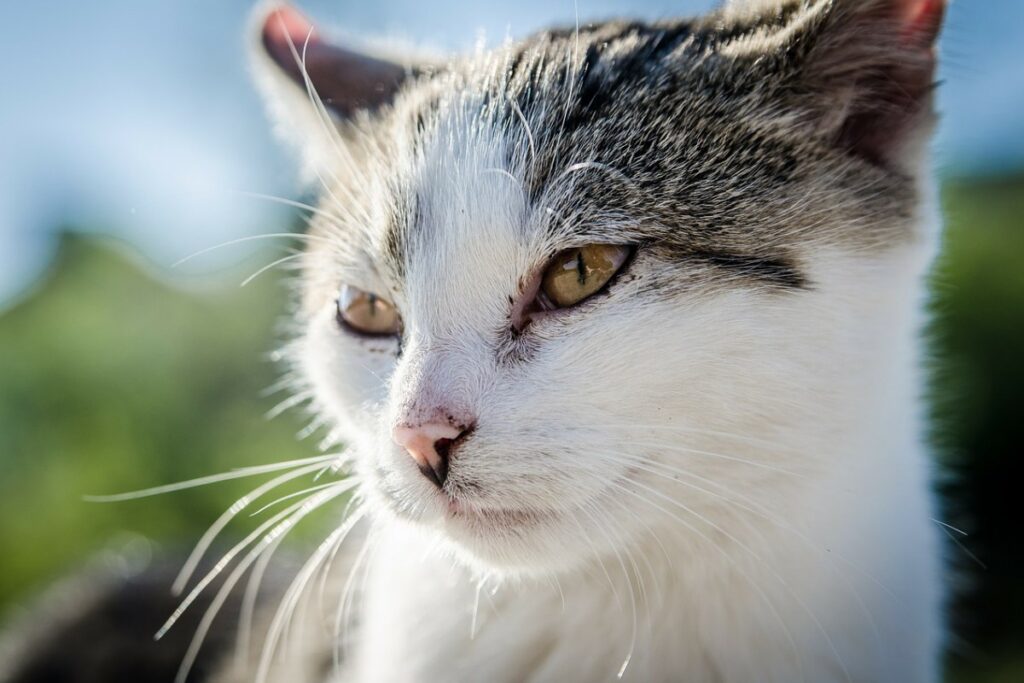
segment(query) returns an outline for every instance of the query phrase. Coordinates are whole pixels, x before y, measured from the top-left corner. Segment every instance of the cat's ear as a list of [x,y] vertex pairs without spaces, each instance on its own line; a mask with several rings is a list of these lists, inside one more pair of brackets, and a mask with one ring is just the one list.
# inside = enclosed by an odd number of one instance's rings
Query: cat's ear
[[376,108],[390,101],[407,75],[406,68],[394,62],[349,50],[326,41],[313,24],[297,10],[286,4],[263,5],[259,14],[259,41],[270,62],[307,95],[318,96],[326,108],[338,116],[347,117],[360,110]]
[[304,151],[308,165],[318,166],[323,160],[316,159],[332,147],[325,138],[340,131],[339,125],[363,112],[373,112],[390,103],[411,70],[405,65],[383,58],[357,52],[329,42],[305,16],[291,6],[280,2],[268,1],[257,6],[252,15],[250,34],[253,71],[281,134]]
[[797,110],[815,134],[829,139],[842,148],[877,164],[898,166],[926,138],[933,116],[933,96],[936,66],[936,45],[948,0],[821,0],[803,3],[756,0],[737,2],[731,11],[735,13],[766,12],[774,15],[775,25],[784,27],[776,33],[778,57],[785,65],[784,92],[787,106]]

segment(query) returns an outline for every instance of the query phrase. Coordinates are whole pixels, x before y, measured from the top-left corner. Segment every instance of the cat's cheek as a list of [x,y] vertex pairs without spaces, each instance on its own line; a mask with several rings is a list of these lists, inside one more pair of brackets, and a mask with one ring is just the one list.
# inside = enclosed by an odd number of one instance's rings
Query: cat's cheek
[[339,328],[334,318],[333,311],[325,310],[310,321],[299,347],[299,367],[314,395],[314,402],[334,428],[339,428],[345,439],[364,441],[372,437],[375,430],[375,406],[387,399],[387,379],[394,370],[396,345],[391,339],[370,340],[357,337]]

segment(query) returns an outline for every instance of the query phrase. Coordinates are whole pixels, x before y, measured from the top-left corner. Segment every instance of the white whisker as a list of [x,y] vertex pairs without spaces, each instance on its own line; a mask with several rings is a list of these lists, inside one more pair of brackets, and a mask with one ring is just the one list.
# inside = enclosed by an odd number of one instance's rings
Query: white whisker
[[266,272],[276,267],[305,256],[305,252],[297,252],[278,259],[260,268],[241,282],[240,287],[245,287],[261,275]]
[[806,677],[803,670],[802,659],[791,630],[785,622],[774,603],[765,592],[762,586],[751,577],[722,546],[704,532],[672,511],[666,509],[624,486],[612,483],[613,487],[625,494],[633,497],[653,507],[674,520],[706,542],[724,558],[751,586],[763,601],[779,624],[798,663],[800,674],[800,679],[806,683]]
[[318,462],[297,469],[268,481],[234,502],[208,529],[200,538],[181,569],[172,587],[172,593],[178,596],[182,591],[207,550],[227,524],[252,503],[266,493],[287,482],[311,473],[317,470],[321,466]]
[[289,588],[271,622],[255,678],[258,683],[263,683],[268,675],[272,659],[283,630],[294,611],[295,603],[308,581],[324,559],[331,551],[336,543],[342,542],[349,532],[362,518],[362,510],[357,510],[352,516],[332,531],[303,566]]
[[314,492],[335,486],[338,482],[329,482],[310,487],[282,496],[271,501],[254,511],[250,513],[250,517],[258,516],[267,510],[283,502]]
[[236,666],[240,671],[248,660],[252,639],[252,632],[258,596],[263,578],[278,546],[284,538],[279,536],[259,557],[253,568],[246,585],[240,608],[235,657]]
[[208,485],[241,478],[245,478],[293,468],[308,463],[316,462],[320,463],[336,458],[338,454],[330,454],[265,465],[242,468],[223,473],[198,478],[119,494],[99,495],[87,495],[82,498],[87,502],[104,503],[119,502],[154,496]]
[[228,247],[259,240],[272,239],[289,239],[302,240],[311,242],[316,241],[321,241],[331,244],[329,240],[312,235],[301,233],[293,233],[281,232],[279,233],[269,233],[244,237],[230,240],[197,251],[173,263],[171,267],[176,268],[194,259],[206,254]]
[[[272,202],[295,208],[297,208],[323,218],[331,224],[342,228],[344,224],[344,218],[325,210],[309,204],[295,200],[268,194],[251,192],[239,191],[243,196]],[[325,242],[331,243],[331,241],[324,239]],[[311,234],[306,237],[316,237]]]
[[160,639],[177,621],[188,608],[239,553],[262,536],[263,540],[255,547],[259,548],[291,529],[299,521],[323,503],[346,492],[354,483],[341,482],[336,489],[315,494],[304,500],[300,501],[276,514],[264,522],[222,556],[212,569],[206,574],[181,602],[155,635],[155,639]]
[[844,677],[848,682],[852,681],[848,669],[831,637],[818,618],[807,606],[800,596],[771,565],[765,562],[761,556],[748,545],[721,527],[704,516],[678,501],[671,498],[656,490],[639,483],[635,480],[630,480],[630,483],[667,502],[684,510],[729,540],[749,555],[775,579],[809,617],[824,638],[837,662],[844,673]]
[[[210,626],[230,592],[251,565],[267,551],[278,546],[283,537],[294,528],[296,524],[321,505],[344,492],[343,488],[338,491],[315,494],[308,499],[281,513],[281,517],[294,511],[285,521],[278,524],[255,546],[235,568],[218,591],[204,614],[176,676],[175,683],[185,683]],[[191,602],[186,598],[165,625],[157,634],[156,638],[162,637]],[[189,597],[193,599],[202,591],[212,578],[219,574],[226,562],[223,560],[217,564],[219,568],[212,571]]]

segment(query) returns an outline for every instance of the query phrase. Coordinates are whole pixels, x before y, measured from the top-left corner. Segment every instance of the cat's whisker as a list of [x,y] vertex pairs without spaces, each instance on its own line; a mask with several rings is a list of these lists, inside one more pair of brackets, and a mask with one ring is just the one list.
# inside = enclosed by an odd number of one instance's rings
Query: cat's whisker
[[763,447],[778,452],[791,452],[796,454],[796,450],[792,446],[788,446],[781,442],[771,441],[755,436],[690,426],[661,424],[648,424],[633,422],[635,423],[602,423],[602,429],[618,429],[641,433],[650,431],[687,434],[691,434],[729,439]]
[[[280,654],[285,657],[291,656],[299,643],[307,640],[305,634],[307,623],[313,620],[310,612],[315,611],[316,621],[319,626],[325,625],[327,619],[323,599],[315,600],[317,592],[308,589],[311,583],[316,583],[318,575],[324,574],[327,570],[326,565],[330,558],[335,557],[348,534],[344,534],[335,539],[326,549],[326,555],[315,564],[308,576],[303,579],[301,588],[297,590],[290,604],[280,640]],[[355,501],[350,498],[339,518],[346,520],[350,519],[349,513]],[[352,526],[359,524],[357,519]]]
[[294,394],[283,400],[274,406],[264,414],[265,419],[270,420],[275,419],[285,412],[313,399],[314,395],[313,390],[306,390]]
[[[586,515],[594,529],[604,535],[617,561],[626,584],[626,590],[630,599],[629,603],[631,619],[631,628],[629,645],[624,658],[616,673],[617,678],[622,678],[635,652],[638,628],[638,610],[636,602],[636,595],[630,575],[619,549],[620,544],[610,537],[608,528],[600,523],[600,512],[592,502],[578,509]],[[614,584],[609,573],[608,579],[614,589]],[[594,514],[590,514],[589,510],[594,510]]]
[[[882,639],[876,619],[848,574],[837,565],[837,560],[878,587],[895,600],[900,600],[897,594],[875,576],[834,548],[826,548],[814,542],[805,534],[784,520],[768,512],[748,496],[743,495],[717,482],[682,468],[675,468],[660,462],[625,455],[621,453],[609,452],[605,457],[610,463],[648,473],[652,475],[709,495],[735,508],[764,519],[777,527],[794,535],[832,569],[847,587],[871,626],[876,639]],[[698,480],[745,501],[746,505],[734,499],[689,482],[680,480],[679,475]],[[753,532],[763,536],[760,530],[749,527]]]
[[[322,218],[340,229],[344,228],[344,218],[324,209],[301,201],[264,193],[244,191],[238,191],[241,195],[247,197],[275,203],[309,212],[311,214]],[[305,238],[314,238],[310,241],[320,241],[333,244],[333,241],[321,238],[315,235],[306,234]]]
[[263,540],[257,543],[256,548],[263,547],[264,543],[268,544],[275,538],[289,530],[300,520],[310,513],[320,504],[347,491],[354,486],[354,482],[341,482],[332,490],[313,494],[281,511],[262,523],[253,531],[225,553],[182,600],[172,614],[164,623],[155,635],[155,639],[159,640],[178,620],[187,609],[242,551],[262,537]]
[[[355,160],[343,140],[312,80],[309,75],[306,63],[306,59],[309,43],[312,37],[312,26],[303,43],[301,57],[296,54],[296,48],[288,35],[288,43],[293,55],[298,61],[307,96],[317,113],[317,117],[324,132],[332,144],[334,152],[347,163],[348,171],[358,179],[362,177],[361,166]],[[332,173],[332,177],[336,186],[344,187],[351,201],[354,197],[344,184],[339,183],[338,178]]]
[[383,384],[388,381],[366,363],[360,360],[356,360],[355,363],[363,370],[369,373]]
[[597,558],[598,564],[611,590],[617,604],[623,608],[625,607],[610,573],[604,563],[602,556],[598,551],[586,529],[576,516],[577,511],[586,515],[586,509],[581,505],[576,508],[569,516],[572,521],[576,524],[584,541],[592,551],[593,556]]
[[[279,527],[286,527],[289,521],[289,515],[303,508],[309,501],[301,501],[278,513],[261,524],[252,532],[225,553],[214,566],[180,602],[178,606],[155,634],[154,639],[158,640],[177,623],[180,617],[213,581],[231,562],[238,554],[262,536],[268,543],[278,535],[273,532]],[[257,543],[257,548],[261,547],[261,543]],[[263,536],[269,529],[270,533]]]
[[301,233],[287,232],[278,232],[276,233],[268,233],[243,237],[226,241],[197,251],[173,263],[171,267],[176,268],[196,258],[224,248],[237,245],[260,240],[273,239],[291,239],[309,242],[314,242],[321,241],[327,243],[331,243],[329,240],[313,235]]
[[[296,384],[296,378],[286,375],[259,392],[260,398],[268,398],[284,390],[291,390],[295,388]],[[271,360],[279,360],[279,356],[277,353],[269,354]]]
[[566,601],[564,591],[559,576],[559,572],[550,572],[548,575],[549,579],[553,584],[559,594],[561,607],[561,613],[565,615],[566,607]]
[[325,426],[328,422],[323,416],[322,414],[314,413],[310,418],[308,423],[296,433],[296,439],[299,441],[304,441]]
[[695,455],[744,464],[801,479],[810,479],[809,475],[773,465],[769,463],[710,451],[702,449],[691,448],[677,444],[633,441],[634,445],[642,447]]
[[337,453],[328,454],[270,464],[234,469],[230,471],[179,482],[124,493],[104,495],[87,495],[82,497],[86,502],[103,503],[122,502],[195,488],[231,480],[261,475],[294,468],[309,463],[321,463],[337,457]]
[[310,578],[333,548],[335,543],[340,543],[361,519],[363,514],[363,510],[358,510],[329,534],[299,571],[286,593],[272,620],[265,640],[263,653],[260,659],[255,678],[258,683],[266,681],[270,670],[271,662],[283,631],[294,611],[295,603]]
[[320,461],[294,470],[270,480],[235,501],[207,530],[201,537],[186,560],[172,586],[172,594],[180,595],[205,553],[223,530],[237,515],[243,511],[256,500],[283,484],[316,471],[322,466]]
[[306,254],[303,252],[296,252],[275,260],[263,266],[247,277],[241,282],[240,287],[245,287],[261,275],[266,272],[274,268],[295,260],[303,258]]
[[573,0],[575,24],[573,43],[566,45],[566,56],[564,74],[564,78],[566,86],[564,94],[564,103],[557,131],[554,136],[554,151],[551,155],[549,166],[553,166],[557,159],[562,158],[562,147],[565,137],[565,131],[571,110],[575,102],[577,79],[573,78],[573,71],[577,66],[580,56],[580,33],[578,0]]
[[[344,147],[339,139],[340,135],[334,126],[329,114],[309,75],[306,62],[306,56],[310,40],[312,39],[314,29],[311,24],[303,41],[301,56],[293,40],[291,33],[284,27],[283,18],[278,18],[289,50],[295,63],[298,67],[308,100],[313,107],[318,122],[336,152],[341,153]],[[328,169],[332,175],[332,179],[337,183],[337,177]]]
[[[733,506],[762,518],[776,526],[795,535],[810,548],[832,559],[840,560],[869,580],[888,594],[892,599],[898,599],[897,594],[873,575],[850,560],[842,553],[835,549],[826,549],[815,543],[801,531],[783,519],[769,512],[749,496],[740,493],[716,481],[682,468],[677,468],[651,459],[641,463],[635,458],[622,459],[622,464],[683,485],[693,489],[701,491]],[[677,475],[697,480],[718,489],[728,495],[718,494],[691,483],[676,479]]]
[[940,525],[940,529],[949,537],[954,544],[982,569],[987,570],[988,566],[959,539],[950,532],[945,525]]
[[[657,594],[656,598],[660,599],[663,595],[664,591],[660,581],[650,559],[646,553],[640,553],[640,557],[647,569],[648,573],[654,583],[654,587]],[[632,517],[638,524],[638,528],[642,528],[645,526],[643,518],[634,510],[625,505],[624,501],[618,499],[610,496],[608,500],[617,505],[622,512]],[[666,547],[662,541],[659,534],[653,529],[649,529],[644,533],[649,533],[655,541],[663,553],[667,563],[671,566],[672,562]]]
[[[339,601],[334,623],[333,636],[334,647],[332,651],[333,664],[336,671],[340,671],[342,654],[348,642],[348,625],[350,621],[350,611],[355,602],[357,593],[361,596],[365,591],[365,584],[368,579],[369,569],[378,546],[372,533],[368,534],[355,559],[353,566],[346,579]],[[353,588],[357,581],[361,584],[358,589]]]
[[[668,444],[638,443],[647,449],[647,455],[633,456],[622,454],[625,458],[632,458],[631,463],[638,458],[640,462],[655,466],[672,473],[690,477],[697,477],[693,469],[682,467],[658,460],[653,455],[666,456],[666,451],[686,454],[695,452],[677,444]],[[854,489],[846,488],[833,490],[834,495],[848,497],[852,499],[858,498],[864,494]],[[792,470],[780,470],[782,473],[809,480],[810,476],[799,473]],[[708,479],[702,479],[719,487],[719,483]],[[735,460],[735,457],[721,455],[725,459]],[[632,445],[639,442],[631,442]],[[706,453],[700,455],[712,455]],[[739,462],[744,462],[740,458]]]
[[[231,591],[250,566],[260,558],[264,553],[277,548],[281,540],[303,519],[322,505],[346,491],[343,486],[339,490],[314,494],[307,499],[282,512],[281,516],[291,514],[282,522],[273,527],[261,540],[238,564],[217,592],[205,612],[179,668],[175,683],[185,683],[208,631]],[[173,624],[191,603],[187,597],[155,637],[159,639]],[[215,572],[219,574],[226,562],[222,559]],[[202,580],[208,584],[207,578],[212,579],[211,575],[216,576],[213,572]],[[192,592],[198,597],[197,591]]]
[[278,546],[284,539],[279,536],[266,549],[258,558],[247,580],[240,607],[238,627],[235,650],[235,664],[237,669],[241,671],[249,658],[249,652],[252,642],[252,633],[258,597],[263,579]]
[[271,501],[249,514],[250,517],[258,516],[267,510],[286,501],[311,493],[335,486],[337,482],[328,482],[313,486],[282,496]]
[[511,181],[521,193],[525,199],[527,192],[523,185],[523,183],[511,173],[505,169],[497,168],[486,168],[481,171],[481,173],[498,175]]
[[628,185],[635,186],[635,181],[621,171],[607,164],[591,160],[589,161],[575,163],[566,168],[554,181],[556,184],[571,175],[577,173],[590,170],[597,170],[606,173]]
[[[630,565],[637,580],[637,586],[640,599],[645,607],[649,607],[653,604],[648,593],[642,571],[630,549],[630,545],[622,534],[622,524],[616,520],[615,516],[611,515],[607,510],[602,510],[595,502],[593,506],[596,512],[606,520],[608,532],[614,536],[615,547],[621,548],[626,560]],[[645,562],[650,569],[649,561],[644,557]],[[616,501],[620,503],[620,508],[624,509],[620,501]]]
[[[316,113],[316,118],[322,130],[330,142],[337,158],[345,162],[348,171],[358,183],[364,176],[361,165],[357,164],[335,125],[333,120],[315,86],[308,72],[306,61],[309,44],[313,34],[311,26],[304,40],[300,55],[289,33],[285,32],[286,41],[293,58],[297,63],[306,93],[308,99]],[[331,177],[332,183],[326,182],[317,167],[315,172],[322,186],[338,207],[347,206],[359,207],[364,215],[354,217],[353,224],[364,228],[371,224],[369,217],[362,208],[362,203],[357,201],[349,185],[341,182],[330,166],[326,168]],[[339,188],[344,192],[348,201],[342,203],[334,193],[333,188]],[[340,231],[342,226],[331,223]]]
[[[801,480],[810,480],[809,475],[758,460],[752,460],[734,455],[687,447],[680,444],[661,442],[628,441],[631,447],[636,446],[642,447],[650,453],[663,453],[668,452],[689,455],[695,455],[748,465],[764,470],[786,475]],[[527,441],[520,444],[526,447]]]
[[351,463],[354,457],[354,453],[346,452],[344,458],[340,458],[334,462],[330,462],[325,465],[314,475],[313,480],[314,482],[318,481],[323,476],[328,473],[337,474],[341,472],[342,468]]
[[510,106],[522,124],[528,141],[528,148],[530,155],[530,162],[535,164],[537,159],[535,138],[529,122],[518,103],[514,98],[510,96],[509,101]]
[[740,576],[746,580],[762,600],[780,626],[798,663],[800,679],[806,683],[806,676],[804,672],[801,652],[790,628],[786,623],[774,602],[770,598],[761,585],[718,543],[704,532],[676,513],[643,496],[624,485],[612,481],[611,486],[624,494],[632,497],[650,506],[669,517],[677,523],[703,540],[727,562]]
[[807,614],[826,641],[833,655],[840,666],[848,683],[852,683],[849,671],[838,650],[833,640],[818,618],[783,577],[752,548],[719,525],[679,501],[675,500],[656,490],[638,482],[634,479],[629,479],[630,483],[667,502],[682,509],[701,521],[751,556],[758,563],[790,594],[796,604]]
[[[611,462],[625,465],[635,470],[645,472],[710,496],[731,506],[766,520],[777,527],[794,535],[828,565],[846,585],[870,624],[877,639],[881,638],[875,618],[847,573],[842,570],[835,562],[841,561],[884,590],[894,599],[898,599],[895,593],[873,576],[845,558],[843,554],[815,543],[805,534],[783,520],[766,512],[750,499],[732,491],[716,482],[682,470],[676,470],[674,475],[670,476],[653,468],[661,464],[656,462],[647,463],[651,467],[635,462],[633,458],[619,460],[611,457]],[[753,508],[728,497],[692,483],[678,479],[679,475],[695,478],[747,500]],[[764,538],[764,532],[751,526],[747,526],[751,531]]]
[[486,581],[484,578],[476,582],[473,600],[471,608],[471,615],[469,633],[469,640],[475,640],[477,632],[481,593]]
[[[319,599],[320,604],[326,603],[326,593],[327,583],[329,578],[339,551],[342,546],[337,544],[324,564],[320,576],[319,584],[316,593]],[[351,516],[353,508],[365,506],[365,501],[359,494],[358,486],[354,493],[349,500],[340,516],[341,519],[346,519]]]
[[965,537],[969,536],[969,533],[957,527],[945,522],[935,518],[931,518],[931,521],[940,526],[957,533],[958,534]]
[[629,646],[625,657],[616,673],[616,677],[621,679],[629,665],[635,652],[638,628],[638,610],[636,602],[636,595],[630,575],[619,549],[620,544],[610,537],[607,529],[597,522],[597,518],[590,516],[595,528],[605,534],[619,565],[626,584],[626,589],[630,598],[631,622],[631,632]]

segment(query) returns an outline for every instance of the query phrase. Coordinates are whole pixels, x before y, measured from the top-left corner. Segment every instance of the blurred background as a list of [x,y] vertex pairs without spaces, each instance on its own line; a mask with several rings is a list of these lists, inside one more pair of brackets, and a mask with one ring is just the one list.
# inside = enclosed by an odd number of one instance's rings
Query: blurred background
[[[288,395],[272,391],[280,372],[270,360],[288,298],[275,268],[242,286],[246,278],[288,252],[288,242],[243,237],[300,229],[296,215],[251,193],[299,197],[295,161],[276,145],[247,73],[243,32],[252,3],[241,0],[167,2],[38,0],[5,7],[6,35],[0,43],[0,619],[15,617],[49,583],[109,549],[149,552],[192,542],[248,485],[236,482],[116,505],[84,503],[83,494],[119,492],[315,453],[315,437],[296,440],[305,423],[295,411],[263,420]],[[949,681],[1024,681],[1024,546],[1019,525],[1024,461],[1018,429],[1024,420],[1024,32],[1024,4],[1016,0],[960,1],[952,4],[943,43],[942,125],[935,148],[947,218],[945,250],[933,278],[932,434],[945,498],[951,561],[959,570],[961,594],[952,607],[958,635],[951,644]],[[514,3],[306,0],[303,7],[324,25],[354,36],[387,35],[443,50],[462,50],[524,34],[550,23],[573,24],[574,0],[518,0]],[[655,18],[704,11],[711,0],[577,0],[581,21],[624,15]],[[175,267],[180,258],[232,241]]]

